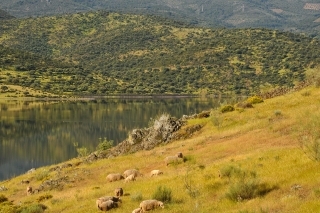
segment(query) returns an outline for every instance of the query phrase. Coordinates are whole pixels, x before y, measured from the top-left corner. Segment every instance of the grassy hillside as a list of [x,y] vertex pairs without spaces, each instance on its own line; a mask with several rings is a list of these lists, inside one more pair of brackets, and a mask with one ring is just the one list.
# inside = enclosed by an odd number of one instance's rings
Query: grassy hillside
[[[155,212],[257,212],[292,212],[301,213],[318,212],[320,208],[319,199],[320,195],[319,172],[319,162],[313,158],[320,153],[316,146],[312,149],[303,149],[320,143],[318,141],[320,88],[309,87],[304,90],[265,100],[263,103],[255,104],[253,108],[248,108],[227,113],[221,113],[217,110],[213,110],[210,117],[201,119],[192,119],[179,131],[183,131],[189,126],[202,123],[204,127],[190,138],[175,141],[148,151],[142,151],[135,153],[87,163],[82,162],[81,158],[74,159],[59,165],[54,165],[37,169],[32,173],[25,174],[0,183],[8,190],[0,192],[3,201],[7,198],[10,202],[1,202],[1,208],[3,212],[31,212],[37,203],[46,206],[45,212],[99,212],[95,205],[96,199],[102,196],[113,195],[114,188],[123,187],[125,195],[119,207],[110,212],[129,212],[138,207],[142,199],[150,199],[160,186],[171,192],[171,202],[165,201],[165,208]],[[106,178],[107,174],[117,172],[121,173],[130,168],[135,168],[145,175],[134,182],[125,183],[122,181],[107,183]],[[163,160],[165,156],[172,155],[181,151],[185,156],[186,161],[180,164],[165,166]],[[30,181],[29,185],[36,189],[42,184],[46,186],[44,190],[39,193],[26,196],[26,188],[28,184],[21,183],[26,180]],[[160,169],[165,173],[157,177],[149,177],[149,172],[154,169]],[[64,167],[69,163],[73,167]],[[63,166],[62,170],[56,167]]]
[[[96,95],[123,94],[212,94],[217,95],[226,94],[247,95],[257,93],[265,89],[283,86],[291,87],[306,79],[305,72],[316,67],[320,64],[319,40],[302,35],[265,29],[218,29],[196,28],[157,17],[111,13],[101,11],[51,17],[17,19],[3,22],[0,28],[0,42],[3,56],[0,61],[1,69],[0,75],[2,84],[8,85],[12,84],[58,94],[92,94]],[[12,49],[21,51],[13,61]],[[20,58],[30,53],[33,55],[24,58]]]
[[2,0],[1,8],[17,17],[23,17],[51,15],[99,10],[105,10],[141,14],[151,14],[178,20],[182,20],[193,25],[211,27],[221,26],[228,27],[243,27],[250,28],[254,27],[274,29],[278,29],[296,32],[307,32],[315,36],[319,36],[320,28],[319,22],[315,21],[319,18],[319,1],[315,0],[302,1],[296,0],[285,0],[281,1],[275,0],[270,0],[266,1],[258,0],[229,1],[221,0],[204,0],[200,1],[192,0],[174,0],[170,1],[162,0],[137,0],[133,1],[119,0],[110,0],[106,1],[96,0],[76,0],[54,1],[39,1],[27,0],[23,1],[13,0]]

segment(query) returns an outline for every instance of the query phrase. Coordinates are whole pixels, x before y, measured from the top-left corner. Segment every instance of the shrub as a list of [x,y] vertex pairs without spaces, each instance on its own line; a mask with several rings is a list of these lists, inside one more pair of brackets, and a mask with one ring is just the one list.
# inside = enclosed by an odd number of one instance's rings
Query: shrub
[[171,189],[165,187],[159,186],[152,196],[153,199],[159,200],[163,202],[171,202],[172,198],[172,193]]
[[224,113],[233,111],[236,109],[231,105],[224,105],[226,106],[222,106],[220,109],[221,112]]
[[0,203],[2,203],[9,200],[8,199],[8,198],[1,194],[0,197]]
[[263,99],[261,97],[257,96],[251,96],[253,97],[249,97],[247,100],[247,102],[253,104],[262,103],[263,101]]
[[251,179],[247,181],[240,180],[230,186],[229,190],[226,195],[227,198],[234,201],[239,201],[251,199],[257,196],[257,191],[259,183],[258,182],[256,179]]
[[230,180],[232,176],[238,176],[234,174],[239,174],[241,173],[241,169],[233,166],[231,165],[227,165],[229,166],[226,166],[220,169],[220,177],[222,178],[226,177]]
[[228,177],[230,181],[230,185],[226,195],[227,198],[233,201],[239,201],[248,200],[259,196],[263,196],[277,187],[272,187],[267,184],[263,183],[260,183],[259,179],[257,177],[256,173],[253,171],[245,171],[238,167],[230,166],[228,166],[220,170],[220,172],[222,177]]
[[78,157],[82,158],[80,157],[84,157],[88,155],[88,151],[87,148],[83,147],[75,149],[77,150],[78,156]]
[[113,141],[112,140],[108,141],[107,138],[103,138],[105,139],[103,141],[100,137],[99,139],[100,141],[96,149],[97,151],[101,151],[110,149],[113,145]]

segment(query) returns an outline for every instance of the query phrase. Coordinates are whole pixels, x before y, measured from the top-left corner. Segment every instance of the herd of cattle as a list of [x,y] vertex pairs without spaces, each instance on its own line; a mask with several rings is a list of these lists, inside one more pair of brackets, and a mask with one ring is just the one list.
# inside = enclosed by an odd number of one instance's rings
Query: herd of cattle
[[[114,196],[107,196],[101,197],[96,200],[96,205],[100,210],[105,211],[118,207],[118,202],[122,203],[121,196],[123,196],[123,188],[116,188],[114,191]],[[112,173],[107,175],[106,180],[109,182],[124,180],[125,183],[132,181],[135,181],[137,176],[144,176],[138,170],[134,169],[129,169],[125,171],[124,170],[123,174],[117,173]],[[131,213],[141,213],[149,211],[158,208],[164,208],[164,203],[158,200],[152,199],[148,200],[141,201],[139,208],[134,209]],[[165,165],[167,166],[170,164],[183,162],[183,154],[180,152],[173,156],[169,156],[165,158]],[[150,173],[150,177],[157,176],[164,173],[160,170],[152,170]],[[27,195],[32,194],[32,187],[28,185],[27,190]]]

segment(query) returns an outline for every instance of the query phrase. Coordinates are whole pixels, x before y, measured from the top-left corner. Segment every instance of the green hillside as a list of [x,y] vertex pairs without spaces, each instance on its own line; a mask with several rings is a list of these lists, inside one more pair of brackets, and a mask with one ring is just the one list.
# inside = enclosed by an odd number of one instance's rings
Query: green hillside
[[[257,213],[270,212],[293,213],[307,213],[320,211],[319,154],[319,136],[318,132],[320,115],[319,106],[320,89],[315,87],[308,87],[303,90],[266,100],[258,104],[253,104],[253,108],[245,108],[226,113],[220,113],[219,109],[211,110],[210,117],[188,119],[186,125],[173,134],[183,136],[187,131],[198,125],[204,126],[198,131],[193,133],[192,136],[162,144],[150,150],[141,150],[134,153],[100,159],[80,157],[59,164],[38,168],[25,174],[0,182],[0,212],[11,213],[37,212],[54,213],[60,212],[73,213],[101,212],[96,206],[95,202],[99,198],[105,196],[114,196],[114,190],[118,187],[123,187],[124,193],[118,207],[109,211],[117,213],[130,212],[138,207],[141,201],[154,198],[164,201],[164,209],[155,209],[154,213],[177,213],[196,212],[209,213],[213,212],[222,213]],[[136,181],[126,183],[122,180],[107,183],[106,176],[111,173],[122,173],[128,169],[138,169],[143,176],[136,177]],[[166,166],[164,157],[174,155],[181,151],[184,156],[184,162]],[[162,175],[150,177],[150,172],[155,169],[162,171]],[[26,187],[31,185],[33,193],[27,195]],[[155,120],[154,129],[158,125]],[[100,156],[101,151],[95,153]]]
[[105,10],[129,13],[158,15],[164,17],[177,20],[181,20],[188,23],[199,26],[212,27],[221,26],[232,28],[254,28],[252,27],[275,29],[297,32],[306,32],[311,35],[320,37],[320,24],[319,20],[320,16],[320,5],[319,1],[315,0],[302,1],[298,0],[247,0],[237,1],[215,0],[173,0],[169,1],[161,0],[136,0],[132,1],[122,0],[72,0],[56,1],[50,0],[42,1],[26,0],[22,1],[16,0],[2,0],[0,9],[4,9],[11,14],[17,17],[31,17],[51,15],[81,12],[99,10]]
[[[306,72],[317,67],[320,62],[319,40],[302,35],[266,29],[221,29],[195,28],[176,22],[152,16],[133,15],[113,13],[100,11],[52,17],[17,19],[2,22],[0,26],[1,70],[1,84],[8,85],[13,84],[59,94],[92,94],[99,95],[122,94],[206,94],[221,95],[225,94],[248,95],[276,87],[292,87],[306,78]],[[19,50],[18,56],[10,53],[14,50]]]

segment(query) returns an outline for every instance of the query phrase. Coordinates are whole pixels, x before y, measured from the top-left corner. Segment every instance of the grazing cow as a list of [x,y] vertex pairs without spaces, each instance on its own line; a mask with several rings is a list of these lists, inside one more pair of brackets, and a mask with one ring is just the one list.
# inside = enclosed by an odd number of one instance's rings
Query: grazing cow
[[119,173],[112,173],[108,175],[107,176],[106,178],[108,182],[112,182],[122,180],[120,179],[124,179],[124,177]]
[[145,212],[158,208],[158,207],[163,208],[164,208],[164,206],[163,202],[156,200],[145,200],[140,203],[140,208],[142,213]]

